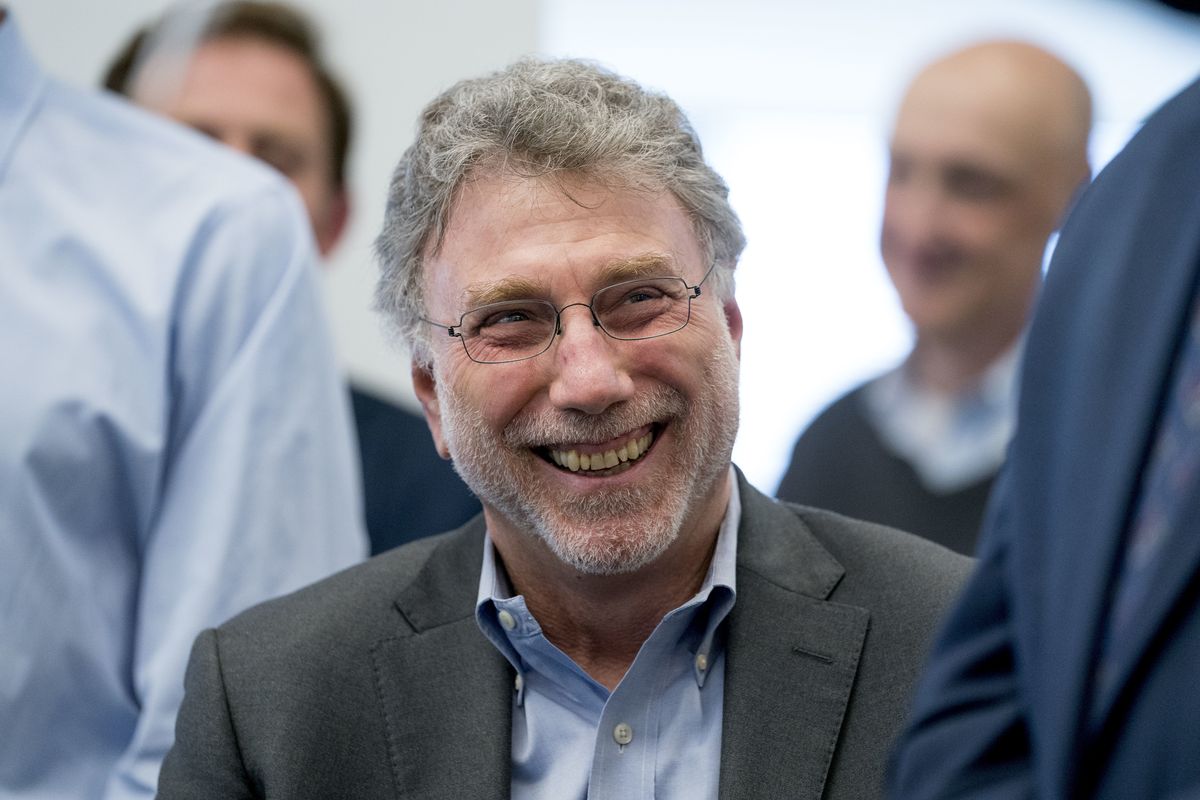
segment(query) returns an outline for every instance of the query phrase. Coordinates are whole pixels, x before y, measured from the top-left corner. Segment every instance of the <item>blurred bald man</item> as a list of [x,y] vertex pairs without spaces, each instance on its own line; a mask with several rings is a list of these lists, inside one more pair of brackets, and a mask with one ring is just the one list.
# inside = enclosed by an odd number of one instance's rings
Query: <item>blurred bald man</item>
[[1090,172],[1087,149],[1091,120],[1091,98],[1082,77],[1055,56],[1024,42],[998,41],[974,45],[937,60],[917,74],[904,97],[895,121],[881,238],[882,258],[917,337],[913,350],[899,367],[847,393],[822,413],[796,443],[791,464],[777,492],[780,497],[913,531],[962,553],[973,553],[987,497],[1014,428],[1016,372],[1023,332],[1039,288],[1046,244]]

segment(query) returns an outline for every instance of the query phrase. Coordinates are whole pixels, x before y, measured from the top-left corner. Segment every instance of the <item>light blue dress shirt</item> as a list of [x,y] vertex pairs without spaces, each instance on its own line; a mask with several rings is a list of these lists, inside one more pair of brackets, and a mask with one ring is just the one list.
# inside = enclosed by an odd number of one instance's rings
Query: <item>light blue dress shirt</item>
[[943,392],[918,384],[912,376],[908,361],[868,383],[865,395],[869,420],[890,450],[911,465],[926,488],[935,493],[950,494],[995,474],[1003,463],[1016,425],[1018,374],[1023,343],[1022,339],[993,362],[973,385],[955,393]]
[[365,551],[351,422],[317,287],[311,234],[293,191],[271,172],[179,128],[108,98],[73,90],[45,77],[24,48],[11,11],[0,27],[0,798],[151,798],[160,762],[171,743],[186,659],[196,633],[267,597],[289,591],[360,559]]
[[720,625],[735,602],[737,528],[741,513],[737,482],[731,478],[732,491],[708,573],[695,597],[667,614],[641,648],[625,676],[611,693],[545,637],[521,596],[513,596],[489,538],[486,542],[476,614],[481,629],[517,672],[513,701],[511,797],[515,800],[700,800],[717,798],[720,764],[725,657]]

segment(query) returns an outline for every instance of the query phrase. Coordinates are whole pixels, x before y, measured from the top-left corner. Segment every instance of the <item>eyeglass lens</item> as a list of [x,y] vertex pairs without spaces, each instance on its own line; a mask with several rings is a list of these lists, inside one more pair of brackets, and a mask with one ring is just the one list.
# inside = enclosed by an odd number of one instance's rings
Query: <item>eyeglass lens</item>
[[[627,340],[651,338],[675,332],[686,326],[690,316],[690,302],[694,293],[682,278],[666,277],[625,281],[604,288],[595,293],[589,305],[594,318],[606,334],[613,338]],[[474,360],[486,363],[520,360],[538,355],[549,347],[558,329],[560,312],[546,300],[517,300],[486,305],[463,315],[459,331],[469,356]]]

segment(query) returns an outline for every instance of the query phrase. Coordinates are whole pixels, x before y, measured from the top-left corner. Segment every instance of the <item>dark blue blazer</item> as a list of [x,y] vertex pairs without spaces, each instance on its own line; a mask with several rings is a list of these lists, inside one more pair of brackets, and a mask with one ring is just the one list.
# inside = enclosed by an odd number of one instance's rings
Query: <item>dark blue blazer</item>
[[1115,690],[1092,701],[1092,679],[1112,580],[1179,346],[1188,325],[1200,267],[1200,86],[1198,81],[1160,109],[1084,194],[1065,225],[1031,329],[1024,363],[1017,435],[991,502],[976,572],[944,628],[918,690],[912,720],[893,757],[890,790],[893,798],[1200,798],[1200,489],[1186,501],[1184,525],[1168,542],[1152,590],[1137,616],[1137,631],[1115,651]]
[[456,528],[481,511],[480,503],[446,460],[437,453],[429,428],[422,417],[360,388],[351,386],[351,397],[360,449],[364,496],[365,520],[373,555],[413,540]]

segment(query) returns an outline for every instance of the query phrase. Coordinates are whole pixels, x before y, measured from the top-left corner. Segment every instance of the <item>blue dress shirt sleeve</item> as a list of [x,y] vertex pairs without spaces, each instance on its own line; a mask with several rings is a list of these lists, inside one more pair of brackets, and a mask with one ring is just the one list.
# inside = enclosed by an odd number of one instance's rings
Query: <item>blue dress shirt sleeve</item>
[[313,252],[299,213],[280,192],[266,192],[215,214],[180,287],[172,362],[173,404],[161,497],[145,536],[134,658],[134,692],[142,711],[130,747],[122,757],[110,787],[109,798],[144,796],[124,788],[153,786],[161,760],[172,743],[174,715],[182,698],[182,675],[195,633],[257,602],[296,589],[364,556],[364,534],[350,521],[359,519],[357,473],[344,387],[338,375],[315,286]]
[[115,101],[59,84],[43,75],[25,50],[10,12],[0,30],[0,496],[0,799],[56,797],[122,800],[154,797],[160,762],[171,745],[187,656],[198,633],[261,601],[300,587],[360,560],[367,552],[349,407],[321,304],[311,234],[296,195],[281,177],[194,134]]

